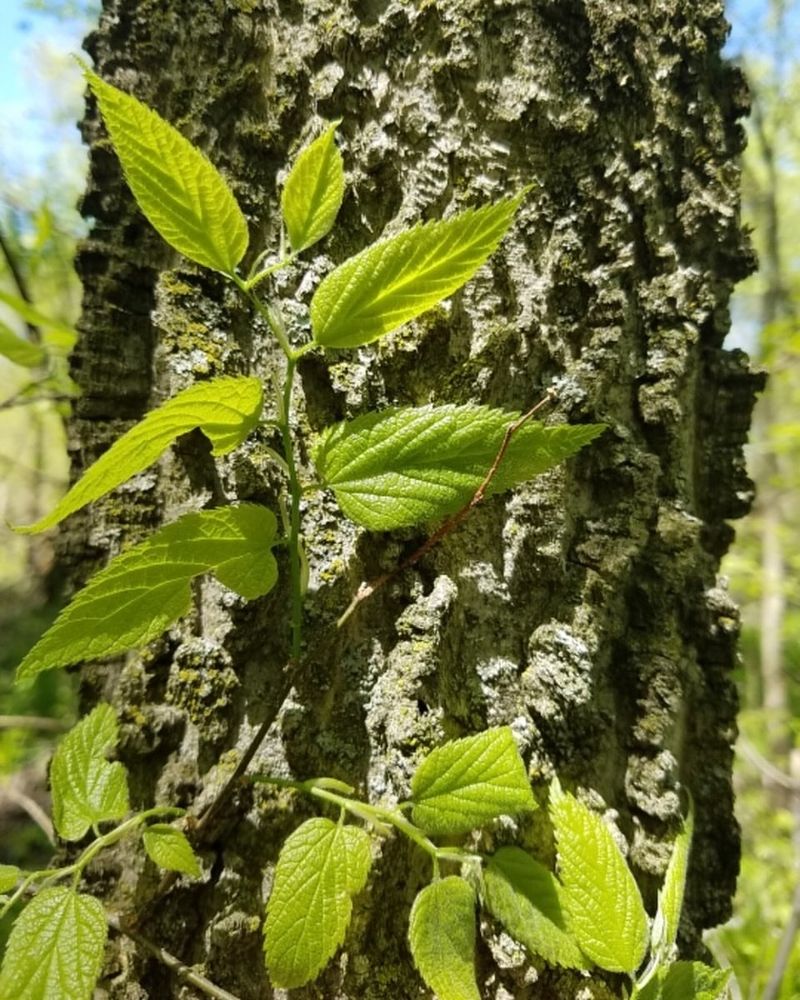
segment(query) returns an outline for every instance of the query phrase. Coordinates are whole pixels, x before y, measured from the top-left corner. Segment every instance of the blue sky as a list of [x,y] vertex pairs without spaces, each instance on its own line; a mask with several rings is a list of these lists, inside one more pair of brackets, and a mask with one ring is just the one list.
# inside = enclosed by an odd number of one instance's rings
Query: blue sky
[[[0,62],[0,171],[13,175],[28,171],[34,163],[41,168],[55,144],[71,139],[77,148],[80,141],[74,124],[81,107],[75,107],[75,97],[80,91],[77,71],[67,67],[66,54],[79,52],[84,29],[77,20],[63,20],[27,10],[24,0],[0,0],[0,50],[6,55]],[[56,122],[51,120],[53,109],[56,113]]]

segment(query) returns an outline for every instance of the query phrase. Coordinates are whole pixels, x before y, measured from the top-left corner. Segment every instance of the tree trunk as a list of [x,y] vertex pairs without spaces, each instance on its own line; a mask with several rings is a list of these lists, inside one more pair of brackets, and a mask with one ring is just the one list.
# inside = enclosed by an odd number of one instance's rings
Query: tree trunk
[[[341,418],[389,404],[475,401],[524,410],[555,384],[557,420],[607,422],[605,435],[570,464],[481,506],[455,534],[362,606],[339,632],[334,624],[360,582],[390,568],[425,537],[416,530],[380,536],[353,529],[325,494],[304,501],[304,535],[311,563],[304,673],[290,686],[286,673],[288,621],[286,584],[247,606],[211,579],[197,586],[194,613],[141,654],[81,671],[84,707],[105,698],[119,709],[135,803],[168,802],[196,809],[211,800],[260,725],[275,720],[253,766],[272,773],[345,778],[374,800],[404,798],[415,762],[437,742],[495,724],[512,723],[539,791],[553,773],[614,812],[651,910],[689,788],[697,809],[697,832],[682,939],[685,954],[697,953],[701,930],[727,918],[738,866],[738,832],[732,809],[731,768],[737,702],[732,678],[738,614],[714,575],[733,534],[724,520],[745,514],[752,494],[741,456],[757,379],[741,353],[723,351],[731,286],[753,266],[738,223],[738,166],[746,92],[739,74],[719,59],[726,29],[719,2],[440,0],[413,4],[382,0],[105,0],[99,28],[86,42],[102,76],[129,90],[176,124],[225,171],[251,224],[251,254],[278,248],[280,170],[325,120],[338,119],[350,184],[337,228],[310,266],[314,278],[386,231],[531,187],[510,238],[462,294],[374,348],[305,356],[297,432],[306,436]],[[224,372],[255,372],[268,385],[279,362],[267,332],[220,277],[195,268],[168,249],[140,217],[91,104],[84,123],[92,164],[83,210],[95,223],[77,259],[86,294],[73,373],[83,390],[71,428],[75,475],[145,411],[199,378]],[[157,898],[157,876],[138,854],[121,853],[96,871],[96,892],[124,913],[139,913],[139,931],[244,1000],[273,996],[263,969],[260,923],[272,865],[285,835],[314,810],[306,800],[260,791],[241,791],[205,849],[203,882],[179,882]],[[148,472],[71,522],[61,541],[62,559],[75,583],[159,524],[220,496],[275,505],[280,480],[263,460],[265,446],[278,446],[264,426],[248,446],[213,467],[204,438],[192,434]],[[407,912],[427,866],[413,847],[392,838],[384,842],[343,950],[317,982],[291,996],[404,1000],[421,994],[406,945]],[[539,998],[620,996],[620,978],[549,971],[507,952],[494,927],[485,925],[478,972],[485,998]],[[103,984],[114,998],[196,996],[143,951],[122,938]],[[307,304],[312,285],[299,268],[279,279],[281,293]],[[544,809],[516,834],[520,843],[547,843]]]

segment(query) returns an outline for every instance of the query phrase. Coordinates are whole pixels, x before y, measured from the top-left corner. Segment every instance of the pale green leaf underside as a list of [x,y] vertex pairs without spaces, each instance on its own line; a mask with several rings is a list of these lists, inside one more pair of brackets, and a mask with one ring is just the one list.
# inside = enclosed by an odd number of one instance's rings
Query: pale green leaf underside
[[681,961],[671,964],[663,975],[661,982],[661,1000],[720,1000],[725,996],[731,971],[726,969],[716,969],[698,962]]
[[411,911],[409,923],[409,943],[414,961],[423,979],[439,1000],[480,1000],[475,973],[475,939],[476,935],[475,894],[470,885],[458,876],[449,876],[426,887],[417,895]]
[[[690,808],[682,830],[675,840],[672,853],[658,901],[658,912],[654,927],[653,947],[664,959],[668,959],[677,939],[686,882],[693,831],[693,810]],[[656,927],[660,933],[656,941]]]
[[211,441],[213,455],[221,455],[237,447],[257,424],[263,405],[263,390],[259,379],[247,377],[221,377],[213,380],[192,385],[148,414],[113,444],[86,472],[62,499],[53,511],[34,524],[15,529],[21,533],[36,533],[52,527],[69,515],[114,489],[155,462],[176,438],[198,427]]
[[43,349],[39,346],[21,338],[0,320],[0,355],[17,365],[30,368],[39,366],[45,361],[46,355]]
[[351,826],[340,826],[324,818],[315,818],[304,823],[287,838],[278,860],[264,928],[266,965],[274,985],[283,988],[299,987],[316,976],[342,943],[350,920],[352,908],[351,897],[363,889],[369,872],[371,857],[369,836],[362,830]]
[[503,847],[490,858],[484,876],[487,908],[513,938],[523,944],[532,954],[539,955],[550,964],[570,968],[588,968],[591,964],[582,953],[566,924],[561,897],[563,890],[552,873],[519,847]]
[[105,82],[88,69],[84,68],[86,79],[97,100],[110,136],[131,190],[143,213],[165,241],[191,260],[229,275],[233,273],[247,249],[248,233],[246,221],[227,183],[205,155],[155,112],[130,95]]
[[536,806],[524,767],[510,727],[496,727],[476,735],[452,741],[432,751],[419,766],[412,779],[413,822],[432,835],[466,833],[502,815],[534,810]]
[[309,247],[325,236],[332,228],[343,199],[345,182],[342,158],[334,140],[337,122],[300,153],[287,179],[281,198],[282,212],[292,250],[297,253]]
[[110,656],[151,641],[191,608],[191,579],[212,571],[219,581],[249,601],[270,592],[277,579],[277,566],[270,548],[275,540],[276,519],[268,509],[250,503],[192,513],[165,527],[138,545],[118,556],[80,591],[19,665],[17,679],[33,677],[41,671],[86,660]]
[[19,868],[12,865],[0,864],[0,893],[4,893],[8,892],[15,887],[22,874]]
[[48,331],[52,331],[61,335],[61,343],[73,343],[77,336],[76,332],[72,326],[60,320],[48,316],[20,297],[4,291],[0,291],[0,301],[9,307],[28,323]]
[[50,775],[53,803],[53,820],[59,835],[66,840],[80,840],[95,823],[121,819],[130,810],[126,769],[120,762],[111,763],[106,758],[106,752],[116,747],[118,736],[117,718],[113,708],[107,704],[100,704],[92,712],[73,727],[60,742],[52,760]]
[[311,320],[314,341],[325,347],[353,347],[371,342],[423,313],[467,282],[497,247],[510,225],[522,198],[523,194],[475,210],[469,210],[450,219],[421,225],[373,245],[346,261],[323,280],[312,299]]
[[201,874],[200,864],[186,836],[178,829],[167,824],[153,824],[145,829],[142,839],[145,850],[153,862],[163,869],[182,873],[198,878]]
[[563,792],[555,779],[550,794],[550,814],[554,827],[558,852],[558,871],[564,890],[562,898],[569,926],[584,954],[603,969],[631,974],[640,966],[647,949],[649,930],[647,918],[637,885],[610,831],[602,819],[571,795]]
[[16,921],[9,938],[0,976],[0,996],[5,1000],[90,1000],[101,969],[107,933],[107,925],[103,905],[95,898],[61,887],[42,889],[28,905]]
[[[371,413],[326,429],[312,457],[323,483],[333,490],[344,513],[355,522],[375,531],[388,530],[440,518],[459,509],[470,500],[490,469],[501,446],[506,429],[519,417],[517,413],[479,405],[448,405],[393,409]],[[600,434],[605,426],[600,424],[547,426],[529,422],[515,433],[487,492],[492,495],[506,490],[557,465]]]

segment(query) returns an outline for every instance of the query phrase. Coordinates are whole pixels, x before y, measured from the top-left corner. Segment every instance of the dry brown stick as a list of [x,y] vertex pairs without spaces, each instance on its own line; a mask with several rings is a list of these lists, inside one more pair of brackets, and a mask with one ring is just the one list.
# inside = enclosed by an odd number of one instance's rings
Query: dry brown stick
[[513,436],[516,432],[547,404],[554,402],[557,397],[556,390],[551,387],[544,398],[539,401],[529,410],[506,428],[501,444],[489,470],[471,498],[465,505],[452,515],[419,547],[390,571],[369,582],[362,582],[347,609],[337,621],[337,627],[341,628],[361,603],[418,561],[465,520],[472,510],[481,503],[505,456]]
[[[189,826],[186,833],[195,846],[210,842],[215,822],[241,783],[246,771],[264,740],[278,713],[279,709],[268,714],[251,740],[233,772],[219,792],[204,811],[197,818],[191,817]],[[153,895],[140,909],[134,919],[136,925],[141,925],[147,918],[156,902],[169,892],[180,876],[176,871],[165,872]],[[290,688],[297,663],[290,661],[284,671],[289,678],[288,685]]]
[[128,937],[172,971],[178,979],[190,984],[216,1000],[239,1000],[236,996],[216,985],[196,971],[134,929],[126,926],[117,916],[106,913],[107,925],[115,931]]

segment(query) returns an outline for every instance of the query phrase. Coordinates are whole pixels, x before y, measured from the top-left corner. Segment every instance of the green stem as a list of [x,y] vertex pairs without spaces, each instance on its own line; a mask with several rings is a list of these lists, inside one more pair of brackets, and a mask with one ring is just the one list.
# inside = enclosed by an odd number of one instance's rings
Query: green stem
[[47,869],[42,871],[31,873],[22,881],[16,890],[0,910],[0,920],[2,920],[15,904],[23,895],[33,882],[48,878],[59,872],[59,869]]
[[295,663],[299,661],[302,647],[302,618],[303,604],[302,563],[300,549],[300,503],[303,491],[299,479],[291,430],[292,398],[297,363],[302,356],[314,347],[313,342],[294,350],[290,343],[280,314],[276,308],[265,305],[253,291],[256,284],[270,273],[287,264],[293,259],[291,255],[247,282],[233,275],[235,283],[251,302],[258,313],[267,321],[287,360],[287,365],[283,387],[281,413],[277,424],[281,433],[290,495],[289,538],[290,586],[291,660]]
[[483,863],[482,857],[458,848],[437,847],[423,832],[397,811],[365,803],[336,793],[323,785],[328,783],[329,779],[311,779],[303,782],[264,775],[253,775],[253,781],[304,792],[322,800],[326,801],[375,826],[385,829],[388,824],[402,833],[431,857],[434,869],[434,877],[439,878],[439,861],[449,861],[461,864],[468,861]]
[[106,834],[96,838],[79,856],[72,864],[59,868],[46,869],[31,873],[22,881],[14,893],[0,910],[0,921],[35,881],[59,881],[72,875],[75,886],[79,880],[85,867],[105,848],[111,846],[151,818],[179,817],[185,814],[185,810],[173,807],[154,807],[154,808],[138,813]]
[[316,349],[319,345],[315,341],[310,341],[303,345],[292,351],[292,357],[296,360],[298,360],[306,354]]
[[296,663],[300,658],[302,642],[302,608],[303,600],[301,582],[300,527],[300,503],[302,491],[298,476],[291,430],[291,417],[292,393],[297,362],[297,358],[290,353],[287,357],[287,367],[284,386],[281,429],[285,459],[288,473],[290,498],[289,533],[290,584],[291,600],[291,660]]
[[370,823],[386,824],[395,827],[432,857],[440,857],[440,849],[427,838],[424,833],[403,817],[394,811],[347,798],[329,790],[316,785],[312,782],[301,783],[302,789],[313,796],[330,802],[347,810],[352,814]]
[[244,281],[236,275],[232,275],[234,282],[243,294],[253,306],[260,316],[265,319],[277,340],[286,357],[290,358],[294,353],[282,324],[278,319],[274,311],[267,307],[251,289],[248,283]]
[[172,807],[155,807],[137,814],[91,843],[71,866],[60,870],[59,877],[65,877],[69,874],[73,874],[73,880],[76,885],[86,866],[105,848],[113,845],[143,824],[150,818],[171,816],[176,817],[184,814],[184,810]]

